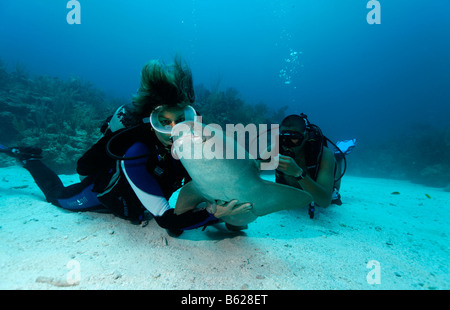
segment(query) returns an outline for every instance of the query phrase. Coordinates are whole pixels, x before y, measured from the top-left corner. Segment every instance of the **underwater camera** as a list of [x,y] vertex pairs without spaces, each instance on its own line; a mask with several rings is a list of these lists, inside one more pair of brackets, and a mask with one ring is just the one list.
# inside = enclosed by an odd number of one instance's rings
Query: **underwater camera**
[[279,154],[290,157],[294,159],[295,157],[295,153],[289,149],[284,149],[282,146],[279,151]]

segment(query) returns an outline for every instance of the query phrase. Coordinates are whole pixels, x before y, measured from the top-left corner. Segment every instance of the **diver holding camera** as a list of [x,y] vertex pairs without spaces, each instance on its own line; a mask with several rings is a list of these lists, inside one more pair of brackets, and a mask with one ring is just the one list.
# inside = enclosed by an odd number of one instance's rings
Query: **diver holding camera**
[[[315,206],[327,207],[331,204],[342,204],[339,193],[340,181],[345,172],[346,166],[345,156],[350,153],[356,143],[356,139],[338,142],[337,145],[324,136],[319,127],[310,123],[306,115],[302,113],[299,115],[291,115],[286,117],[280,124],[280,154],[278,167],[276,171],[276,182],[298,188],[306,191],[313,196],[314,202],[310,208],[309,213],[313,219]],[[336,151],[333,151],[328,147],[328,143],[332,144]]]

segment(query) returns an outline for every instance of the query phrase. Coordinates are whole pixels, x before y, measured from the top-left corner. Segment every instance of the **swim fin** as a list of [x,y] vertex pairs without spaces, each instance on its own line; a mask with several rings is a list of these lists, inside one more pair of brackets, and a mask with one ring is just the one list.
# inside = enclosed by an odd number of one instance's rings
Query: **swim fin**
[[41,159],[42,157],[41,152],[42,154],[42,149],[37,147],[30,147],[26,146],[20,147],[6,147],[2,145],[0,145],[0,153],[3,153],[10,156],[22,161],[24,160],[35,159]]

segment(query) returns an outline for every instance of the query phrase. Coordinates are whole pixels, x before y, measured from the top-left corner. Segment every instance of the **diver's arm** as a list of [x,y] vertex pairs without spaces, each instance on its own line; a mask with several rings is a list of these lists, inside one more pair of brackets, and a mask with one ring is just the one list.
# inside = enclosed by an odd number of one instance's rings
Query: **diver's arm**
[[250,211],[252,206],[249,203],[237,204],[238,200],[233,200],[223,205],[206,203],[207,207],[203,209],[199,209],[197,208],[189,210],[181,214],[175,214],[175,209],[168,209],[161,217],[155,217],[155,219],[161,227],[171,230],[179,229],[184,230],[188,230],[216,223],[219,218],[244,213]]
[[[333,190],[334,178],[334,174],[335,162],[334,155],[330,149],[324,148],[319,172],[316,182],[307,174],[304,178],[298,181],[301,187],[306,191],[312,195],[315,203],[322,207],[328,207],[330,204]],[[298,177],[301,172],[293,176]]]
[[184,185],[181,189],[176,203],[175,210],[175,214],[180,215],[190,210],[198,208],[201,203],[205,205],[204,209],[206,209],[209,213],[214,215],[214,217],[219,218],[227,216],[235,215],[251,211],[252,205],[249,203],[244,203],[238,204],[238,200],[232,200],[228,202],[218,201],[209,202],[197,189],[192,181]]
[[324,147],[320,168],[316,182],[307,174],[302,180],[297,178],[302,175],[303,170],[291,157],[280,155],[280,161],[278,169],[286,175],[290,179],[289,184],[296,187],[299,187],[312,195],[315,203],[322,207],[328,207],[331,202],[331,198],[333,190],[335,161],[334,155],[330,149]]
[[[138,159],[121,161],[121,168],[129,184],[144,207],[154,215],[157,222],[161,227],[171,230],[179,229],[183,230],[196,228],[218,220],[214,215],[216,213],[218,217],[248,212],[250,206],[247,204],[237,205],[231,202],[223,206],[215,206],[214,211],[212,208],[198,209],[194,209],[198,204],[206,200],[197,193],[193,191],[193,183],[186,190],[181,192],[177,200],[183,200],[185,204],[192,209],[177,215],[174,209],[170,207],[169,203],[165,198],[161,187],[152,174],[147,171],[146,166],[147,158],[140,158]],[[125,156],[129,157],[148,153],[148,151],[143,143],[136,143],[126,152]],[[185,195],[190,192],[192,195]],[[206,210],[211,210],[211,213]]]
[[[237,200],[233,200],[228,203],[221,205],[206,203],[204,209],[194,208],[205,201],[200,201],[196,199],[190,199],[185,196],[186,202],[193,204],[193,208],[185,211],[179,214],[175,212],[175,209],[171,208],[167,200],[161,195],[150,194],[136,186],[125,170],[124,172],[130,185],[145,208],[154,216],[156,221],[160,227],[171,230],[188,230],[212,224],[217,222],[219,218],[244,212],[248,212],[251,208],[250,204],[246,203],[237,205]],[[152,187],[153,192],[160,187],[154,183]],[[183,198],[179,196],[177,200],[177,204]]]
[[173,208],[171,208],[167,200],[164,196],[158,183],[152,175],[145,169],[145,160],[142,159],[121,161],[121,168],[129,184],[142,204],[155,218],[159,226],[171,230],[180,230],[191,229],[206,225],[212,221],[217,221],[217,219],[205,210],[191,210],[180,215],[175,214]]
[[[128,181],[139,199],[145,208],[154,216],[156,221],[160,227],[171,230],[185,230],[194,229],[217,221],[213,214],[211,214],[204,209],[203,210],[195,209],[189,210],[181,214],[175,214],[175,209],[171,208],[168,202],[161,193],[160,195],[151,194],[142,190],[135,185],[132,180],[127,177]],[[151,191],[160,190],[159,186],[156,181],[152,186]],[[150,174],[149,178],[153,178]]]

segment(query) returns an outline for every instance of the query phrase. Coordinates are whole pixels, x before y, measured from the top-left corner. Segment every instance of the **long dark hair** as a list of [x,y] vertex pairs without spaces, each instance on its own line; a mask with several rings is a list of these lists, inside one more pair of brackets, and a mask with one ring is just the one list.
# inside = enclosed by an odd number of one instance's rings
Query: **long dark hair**
[[148,116],[157,107],[162,105],[170,107],[183,107],[194,102],[195,98],[193,83],[192,73],[188,65],[183,62],[180,57],[176,56],[172,65],[167,65],[158,60],[151,60],[144,66],[141,72],[141,78],[140,87],[137,93],[133,98],[133,114],[141,117]]

